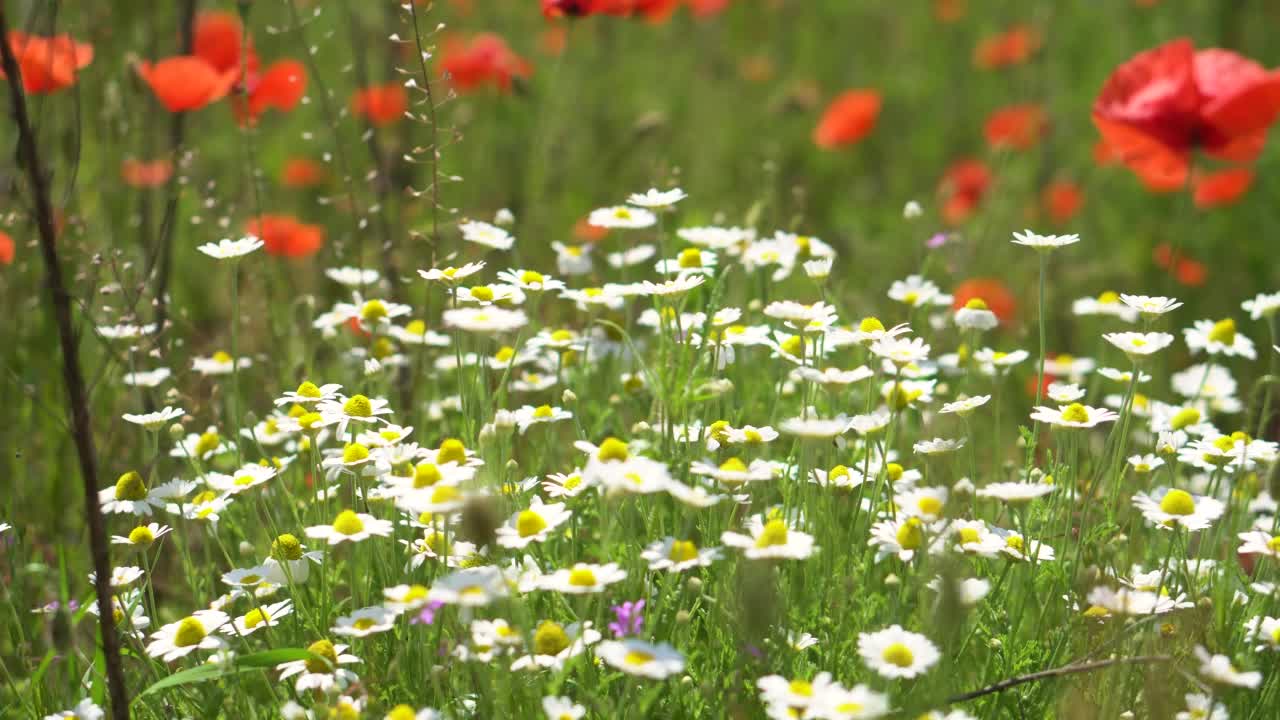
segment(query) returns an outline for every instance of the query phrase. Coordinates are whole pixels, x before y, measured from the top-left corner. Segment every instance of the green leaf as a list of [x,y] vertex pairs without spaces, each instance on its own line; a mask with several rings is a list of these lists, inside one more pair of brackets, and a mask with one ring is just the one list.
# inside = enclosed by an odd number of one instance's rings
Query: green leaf
[[237,657],[234,662],[237,667],[251,668],[272,667],[282,663],[303,660],[324,659],[323,657],[302,648],[280,648],[241,656]]
[[136,700],[168,688],[183,685],[203,682],[217,678],[224,674],[226,670],[223,666],[212,664],[206,664],[178,672],[157,681],[140,693],[135,699]]

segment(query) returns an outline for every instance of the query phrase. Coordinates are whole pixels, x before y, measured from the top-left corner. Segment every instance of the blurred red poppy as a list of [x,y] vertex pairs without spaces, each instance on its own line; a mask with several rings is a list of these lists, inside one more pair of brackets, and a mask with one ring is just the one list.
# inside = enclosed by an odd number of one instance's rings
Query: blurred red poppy
[[881,95],[877,90],[863,89],[844,91],[827,107],[812,134],[814,143],[819,147],[830,150],[856,143],[866,137],[875,127],[882,105]]
[[193,54],[203,59],[220,72],[231,70],[254,72],[258,71],[259,59],[253,48],[251,39],[245,35],[240,19],[233,13],[222,11],[207,11],[199,13],[193,27]]
[[1193,199],[1196,206],[1203,209],[1207,209],[1231,204],[1240,198],[1250,187],[1254,179],[1253,171],[1246,168],[1233,168],[1216,172],[1200,175],[1193,178]]
[[387,85],[373,86],[357,90],[353,95],[351,103],[354,112],[365,118],[374,126],[384,126],[398,121],[403,118],[408,106],[408,97],[405,88],[396,82]]
[[321,226],[302,223],[293,216],[286,215],[264,214],[258,218],[250,219],[245,226],[246,232],[261,239],[268,254],[291,258],[307,257],[319,250],[324,241],[324,232]]
[[533,67],[524,59],[512,51],[505,41],[500,36],[490,33],[481,33],[467,40],[454,36],[446,37],[441,44],[440,74],[448,76],[453,87],[460,92],[467,92],[490,83],[503,92],[510,92],[513,77],[529,77]]
[[1177,281],[1182,284],[1191,287],[1199,287],[1204,285],[1206,281],[1208,272],[1207,266],[1198,261],[1184,258],[1177,263],[1174,270],[1174,276]]
[[[92,61],[94,53],[92,45],[77,42],[68,35],[45,37],[30,35],[17,31],[9,31],[7,40],[18,64],[24,90],[27,94],[48,94],[56,92],[74,84],[79,70],[89,65]],[[6,76],[0,69],[0,80]]]
[[1025,25],[1017,25],[1000,34],[983,38],[974,49],[974,62],[977,67],[986,70],[1000,69],[1024,63],[1038,50],[1041,44],[1040,34],[1033,28]]
[[935,18],[944,23],[952,23],[961,19],[964,15],[966,11],[966,4],[965,0],[934,0],[934,12]]
[[634,9],[635,0],[542,0],[541,4],[543,15],[548,18],[571,17],[582,17],[598,14],[625,16],[631,14]]
[[718,14],[726,10],[730,3],[730,0],[687,0],[688,4],[693,15],[699,18],[707,18]]
[[282,169],[281,176],[281,182],[285,187],[296,188],[303,188],[315,186],[323,182],[327,174],[324,168],[320,163],[305,157],[293,157],[288,159]]
[[596,242],[606,237],[609,233],[608,228],[603,227],[590,224],[589,219],[584,217],[578,220],[575,224],[573,230],[574,237],[578,239],[590,242]]
[[977,299],[982,300],[1004,325],[1010,324],[1016,316],[1017,304],[1016,298],[1004,283],[994,278],[973,278],[960,283],[953,289],[953,309],[957,310],[965,306],[970,300]]
[[545,54],[551,56],[559,56],[564,52],[567,46],[568,34],[567,28],[562,25],[549,25],[540,33],[539,40],[539,48]]
[[172,163],[167,159],[163,158],[151,161],[145,161],[129,158],[121,162],[121,176],[125,183],[133,187],[142,188],[158,187],[166,183],[172,175]]
[[170,112],[182,112],[196,110],[225,97],[237,80],[238,70],[231,69],[220,73],[204,59],[194,56],[173,56],[153,64],[145,61],[139,62],[136,67],[137,72],[150,87],[158,100]]
[[0,231],[0,264],[6,265],[10,265],[13,261],[15,254],[15,244],[12,238],[4,231]]
[[1053,181],[1043,189],[1041,201],[1044,210],[1053,222],[1061,224],[1068,222],[1077,214],[1084,204],[1084,196],[1080,187],[1073,182],[1066,180]]
[[635,13],[641,16],[647,21],[653,23],[661,23],[669,20],[681,4],[682,0],[633,0],[633,9]]
[[939,187],[939,194],[943,201],[942,214],[945,221],[953,225],[964,222],[977,210],[992,182],[991,173],[985,164],[976,159],[966,158],[953,163],[945,172]]
[[1038,104],[1019,104],[1001,108],[993,112],[987,120],[984,129],[987,142],[994,149],[1026,150],[1034,146],[1048,127],[1047,115]]
[[1105,83],[1093,107],[1093,120],[1111,150],[1150,187],[1166,189],[1184,186],[1188,177],[1191,151],[1198,149],[1213,157],[1236,162],[1251,162],[1261,153],[1267,131],[1280,115],[1280,72],[1270,70],[1233,52],[1217,49],[1196,50],[1189,39],[1179,39],[1138,54],[1115,70]]
[[248,100],[238,95],[233,97],[233,110],[239,122],[252,122],[268,108],[288,113],[297,105],[305,91],[307,79],[305,68],[300,61],[286,59],[274,63],[264,72],[260,71],[260,61],[238,17],[231,13],[219,11],[200,12],[193,29],[193,52],[220,73],[233,71]]

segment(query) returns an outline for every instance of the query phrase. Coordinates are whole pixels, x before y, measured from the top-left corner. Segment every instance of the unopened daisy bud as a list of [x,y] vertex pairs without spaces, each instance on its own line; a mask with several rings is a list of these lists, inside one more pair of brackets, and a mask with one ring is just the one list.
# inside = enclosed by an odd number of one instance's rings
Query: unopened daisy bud
[[764,306],[763,301],[759,298],[753,298],[748,304],[748,309],[754,312],[759,312]]
[[250,556],[254,554],[255,550],[253,544],[247,541],[241,541],[239,544],[238,549],[241,556]]
[[690,577],[686,582],[686,589],[691,593],[697,594],[701,592],[703,585],[703,581],[697,577]]
[[570,389],[566,388],[562,393],[562,402],[566,405],[570,405],[576,403],[577,397],[575,393]]
[[677,624],[688,624],[691,620],[691,615],[688,611],[684,610],[679,610],[676,615],[676,620]]
[[608,403],[611,405],[617,405],[621,403],[622,399],[621,395],[615,393],[608,396]]
[[180,423],[175,422],[169,426],[169,434],[172,439],[176,440],[180,440],[185,436],[186,432],[184,426]]
[[646,433],[650,431],[652,427],[647,421],[641,420],[634,424],[631,428],[631,434],[636,435]]
[[895,587],[901,584],[900,578],[895,574],[890,574],[884,578],[883,583],[888,586],[892,586]]
[[517,471],[519,468],[519,463],[514,459],[509,459],[505,465],[505,467],[508,471],[513,472]]
[[493,423],[487,423],[481,427],[478,436],[479,443],[487,444],[495,438],[497,434],[496,428]]
[[992,649],[1001,649],[1003,645],[1002,641],[998,638],[992,637],[988,642],[988,646]]
[[687,686],[692,685],[693,682],[691,677],[687,675],[683,675],[680,680],[680,684]]
[[967,495],[971,494],[975,491],[975,487],[973,483],[969,478],[965,477],[956,482],[952,487],[953,492],[959,495]]
[[907,220],[913,220],[923,215],[923,208],[919,202],[913,200],[908,202],[904,205],[903,212],[903,218]]

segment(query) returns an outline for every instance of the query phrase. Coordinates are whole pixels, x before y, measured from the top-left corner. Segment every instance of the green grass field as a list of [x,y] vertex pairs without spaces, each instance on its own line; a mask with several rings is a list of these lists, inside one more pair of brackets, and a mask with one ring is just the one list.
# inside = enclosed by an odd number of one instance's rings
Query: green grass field
[[6,0],[0,148],[0,408],[0,718],[792,718],[1265,720],[1280,716],[1280,528],[1276,500],[1279,273],[1272,234],[1280,224],[1280,156],[1266,135],[1280,112],[1280,7],[1264,0],[1036,2],[817,0],[602,0],[636,15],[568,13],[593,3],[530,0],[73,2]]

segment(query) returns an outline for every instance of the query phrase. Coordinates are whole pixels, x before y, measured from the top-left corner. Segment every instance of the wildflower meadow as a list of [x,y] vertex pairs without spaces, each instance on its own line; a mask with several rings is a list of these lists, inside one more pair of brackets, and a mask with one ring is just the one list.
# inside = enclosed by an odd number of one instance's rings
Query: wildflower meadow
[[0,717],[42,719],[530,719],[1274,720],[1280,717],[1280,262],[1280,156],[1268,136],[1280,116],[1280,6],[1269,0],[911,0],[0,0],[0,448]]

